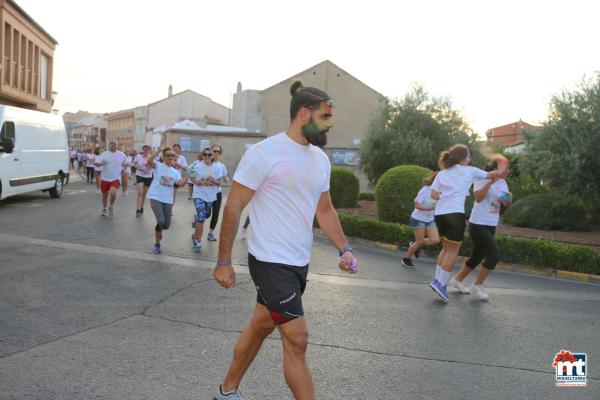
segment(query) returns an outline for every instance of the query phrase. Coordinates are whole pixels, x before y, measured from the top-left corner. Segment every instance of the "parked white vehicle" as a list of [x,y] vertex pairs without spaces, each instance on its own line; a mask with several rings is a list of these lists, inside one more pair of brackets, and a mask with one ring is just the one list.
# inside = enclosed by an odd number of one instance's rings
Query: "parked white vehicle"
[[58,198],[63,194],[63,186],[69,182],[69,150],[66,132],[62,119],[56,115],[8,106],[0,105],[0,122],[1,126],[0,139],[0,200],[13,195],[40,190],[49,192],[51,197]]

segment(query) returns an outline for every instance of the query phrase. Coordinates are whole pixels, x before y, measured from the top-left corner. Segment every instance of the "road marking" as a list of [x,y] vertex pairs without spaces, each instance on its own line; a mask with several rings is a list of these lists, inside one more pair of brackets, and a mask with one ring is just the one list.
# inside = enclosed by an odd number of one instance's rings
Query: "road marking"
[[[162,254],[157,255],[150,253],[91,245],[49,240],[9,234],[0,234],[0,242],[10,242],[22,244],[30,244],[94,254],[107,255],[142,261],[153,262],[177,266],[208,269],[212,271],[215,265],[215,261],[173,256]],[[397,290],[424,286],[425,283],[390,281],[362,278],[355,276],[344,276],[329,274],[322,274],[308,273],[308,281],[331,285],[365,287],[378,289]],[[535,291],[538,297],[551,297],[555,299],[566,296],[572,299],[600,301],[600,291],[596,294],[583,293],[578,291],[554,290]],[[487,288],[497,294],[531,296],[532,292],[528,289],[496,288]],[[235,273],[249,275],[248,267],[244,265],[234,265]],[[568,282],[572,284],[598,286],[592,283],[577,282]]]

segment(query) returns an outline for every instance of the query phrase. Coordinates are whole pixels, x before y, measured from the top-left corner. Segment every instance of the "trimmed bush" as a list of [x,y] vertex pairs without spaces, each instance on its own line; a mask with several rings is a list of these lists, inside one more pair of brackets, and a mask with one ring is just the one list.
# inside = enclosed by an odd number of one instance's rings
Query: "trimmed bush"
[[375,193],[371,192],[360,192],[358,198],[359,201],[375,201]]
[[554,193],[541,193],[527,196],[514,204],[503,214],[503,222],[516,226],[527,227],[548,230],[576,230],[580,231],[585,230],[589,230],[590,224],[590,218],[587,214],[588,212],[582,200],[572,196],[567,196]]
[[429,169],[414,165],[402,165],[390,169],[381,176],[376,185],[375,194],[378,218],[383,221],[401,223],[408,223],[412,212],[414,209],[414,199],[423,184],[422,181],[424,177],[431,173]]
[[338,167],[333,167],[331,172],[330,193],[334,207],[339,208],[343,208],[345,207],[350,208],[357,207],[357,202],[359,191],[359,180],[350,169]]
[[[497,235],[496,239],[499,244],[502,262],[558,269],[600,275],[600,252],[587,246],[562,244],[550,240],[540,239],[535,240],[508,236]],[[359,238],[393,244],[405,247],[413,240],[412,228],[406,225],[366,219],[356,215],[340,213],[339,220],[346,235]],[[465,234],[465,240],[461,248],[461,255],[469,257],[473,244],[469,236]],[[315,226],[319,226],[315,221]]]

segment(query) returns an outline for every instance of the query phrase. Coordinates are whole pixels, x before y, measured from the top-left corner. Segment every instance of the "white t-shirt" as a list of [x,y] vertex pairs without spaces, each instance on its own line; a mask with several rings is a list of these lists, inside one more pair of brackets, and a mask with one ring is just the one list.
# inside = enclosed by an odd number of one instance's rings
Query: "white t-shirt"
[[[217,165],[220,169],[219,176],[222,177],[226,177],[228,176],[228,172],[226,167],[225,164],[222,163],[218,161],[214,161],[213,164],[213,165]],[[220,192],[222,191],[222,187],[220,186],[218,186],[218,191],[216,192]]]
[[102,167],[102,181],[113,181],[121,179],[121,174],[123,169],[123,165],[126,161],[126,157],[124,153],[118,150],[114,152],[109,151],[105,151],[97,157],[96,162],[101,162],[106,161],[107,163]]
[[469,192],[470,187],[476,179],[482,179],[487,177],[487,172],[471,166],[465,166],[458,164],[447,169],[441,170],[436,176],[432,185],[432,189],[440,193],[440,199],[436,202],[435,215],[441,215],[453,213],[464,213],[464,207],[465,199]]
[[[475,202],[470,217],[470,222],[475,224],[489,226],[498,226],[499,218],[501,207],[501,199],[504,193],[508,193],[509,191],[507,183],[504,179],[499,179],[491,185],[484,199],[480,202]],[[481,190],[489,180],[487,179],[481,179],[474,182],[474,192]]]
[[95,154],[91,153],[86,153],[85,156],[86,163],[86,167],[96,168],[95,167],[94,162],[95,158]]
[[[211,177],[217,181],[221,176],[222,170],[214,163],[207,165],[204,161],[196,160],[190,167],[190,175],[198,180]],[[212,202],[216,201],[218,192],[221,186],[207,185],[198,185],[194,184],[193,189],[193,198],[198,198],[207,202]]]
[[157,161],[155,163],[154,178],[148,192],[148,198],[162,202],[162,203],[173,204],[174,184],[181,179],[181,173],[174,168]]
[[[431,185],[426,185],[421,188],[418,193],[414,200],[414,202],[426,207],[434,207],[435,201],[431,197]],[[434,217],[434,210],[426,211],[415,208],[410,218],[425,222],[429,222],[433,221]]]
[[93,154],[92,153],[90,162],[91,164],[94,168],[95,172],[102,172],[103,170],[103,166],[99,166],[95,165],[96,160],[97,161],[100,161],[100,155],[97,155]]
[[142,154],[138,154],[134,159],[134,163],[137,165],[136,170],[136,175],[141,177],[148,178],[153,177],[152,170],[149,166],[148,167],[147,160]]
[[129,174],[131,174],[131,171],[132,157],[128,155],[126,155],[126,162],[125,160],[126,165],[123,169],[123,172]]
[[177,158],[176,163],[172,166],[176,169],[181,172],[181,171],[183,168],[187,168],[188,164],[186,159],[183,155],[179,155]]
[[253,233],[249,238],[248,249],[258,260],[295,266],[303,266],[308,265],[313,236],[312,227],[318,202],[323,192],[329,192],[331,166],[328,158],[324,152],[316,146],[298,144],[283,132],[266,139],[248,149],[242,158],[233,179],[237,182],[255,191],[249,206]]

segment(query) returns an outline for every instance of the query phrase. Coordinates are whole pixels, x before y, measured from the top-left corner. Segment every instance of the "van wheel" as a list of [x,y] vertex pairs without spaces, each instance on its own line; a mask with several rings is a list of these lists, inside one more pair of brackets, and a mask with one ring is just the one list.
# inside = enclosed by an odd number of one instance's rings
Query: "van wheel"
[[64,178],[62,174],[59,174],[56,179],[54,187],[52,187],[49,191],[50,196],[53,198],[59,198],[62,196],[63,192],[63,182]]

